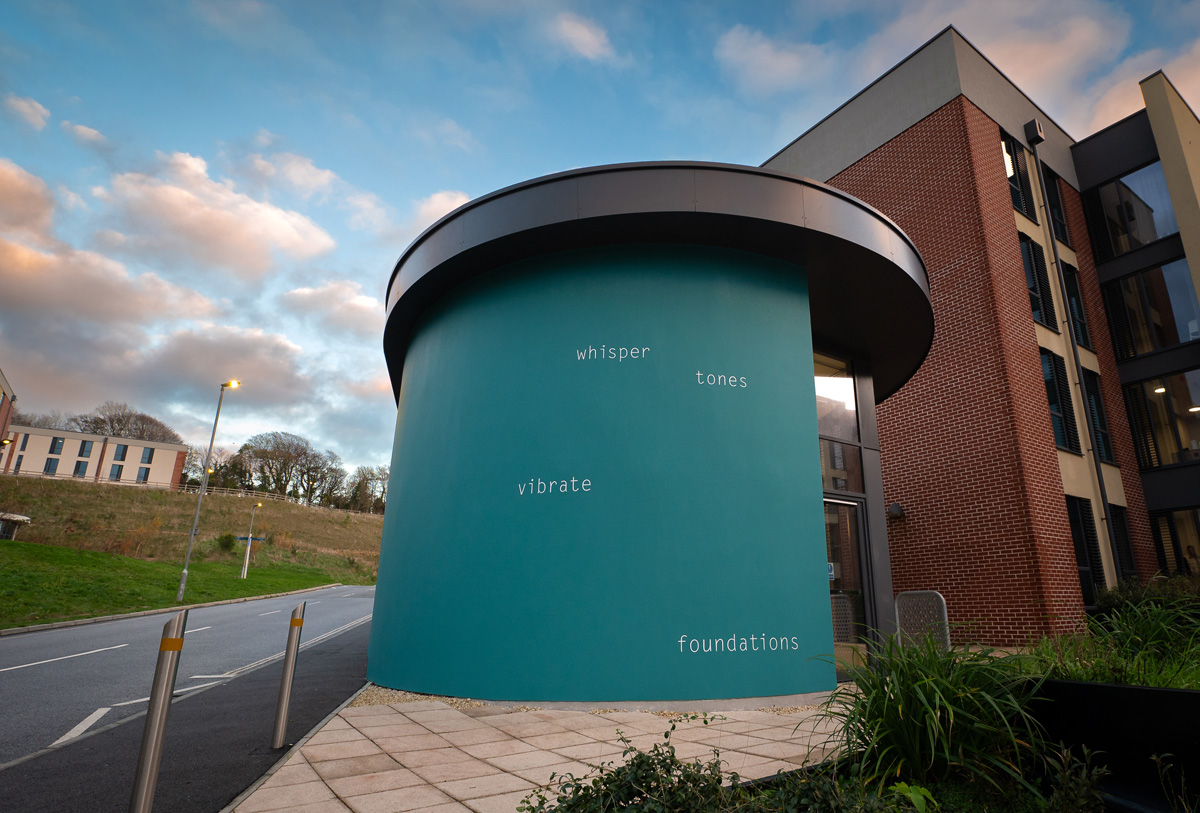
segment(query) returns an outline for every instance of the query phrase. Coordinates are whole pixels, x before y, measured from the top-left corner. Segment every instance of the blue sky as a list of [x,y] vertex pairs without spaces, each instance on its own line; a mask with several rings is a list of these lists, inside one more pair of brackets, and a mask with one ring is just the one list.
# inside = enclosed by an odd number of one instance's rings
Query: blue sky
[[0,364],[26,411],[85,411],[106,400],[125,401],[166,421],[196,445],[206,440],[220,382],[236,376],[246,384],[226,400],[217,444],[234,448],[256,431],[289,430],[341,455],[349,466],[382,464],[389,458],[395,407],[382,356],[383,292],[393,263],[419,231],[462,202],[513,183],[573,167],[638,160],[687,159],[759,164],[948,24],[954,24],[1074,137],[1081,138],[1141,107],[1136,81],[1162,67],[1187,99],[1200,104],[1200,3],[997,0],[797,2],[560,2],[556,0],[442,0],[438,2],[273,2],[269,0],[175,0],[94,2],[0,0]]

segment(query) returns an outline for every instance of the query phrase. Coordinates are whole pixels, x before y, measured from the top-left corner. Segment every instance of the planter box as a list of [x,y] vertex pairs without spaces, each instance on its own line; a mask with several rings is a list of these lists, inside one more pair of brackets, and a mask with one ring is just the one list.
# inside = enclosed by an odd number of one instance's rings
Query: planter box
[[1177,787],[1181,771],[1187,778],[1190,789],[1200,789],[1200,691],[1152,688],[1069,681],[1047,680],[1040,693],[1045,702],[1036,702],[1033,711],[1045,727],[1050,741],[1085,745],[1094,752],[1103,752],[1096,761],[1105,764],[1112,773],[1102,784],[1102,789],[1113,798],[1111,807],[1132,810],[1170,810],[1162,791],[1157,767],[1150,757],[1156,754],[1172,754],[1172,775]]

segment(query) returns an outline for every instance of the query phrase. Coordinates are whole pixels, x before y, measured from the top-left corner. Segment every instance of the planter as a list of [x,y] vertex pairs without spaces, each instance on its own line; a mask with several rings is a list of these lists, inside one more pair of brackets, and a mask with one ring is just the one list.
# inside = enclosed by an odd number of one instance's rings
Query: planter
[[1200,787],[1200,691],[1141,687],[1071,681],[1049,680],[1044,683],[1040,693],[1045,702],[1036,702],[1033,712],[1045,727],[1049,741],[1086,746],[1095,753],[1103,752],[1096,761],[1105,764],[1112,773],[1100,786],[1111,798],[1110,808],[1132,810],[1171,810],[1162,790],[1157,765],[1150,759],[1153,755],[1173,754],[1171,775],[1177,785],[1182,771],[1192,788]]

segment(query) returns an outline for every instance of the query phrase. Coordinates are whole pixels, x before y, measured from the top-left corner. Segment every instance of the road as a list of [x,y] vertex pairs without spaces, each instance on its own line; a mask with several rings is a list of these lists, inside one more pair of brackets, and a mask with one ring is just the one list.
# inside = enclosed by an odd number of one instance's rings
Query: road
[[[161,614],[0,638],[0,772],[47,749],[70,743],[84,735],[142,715],[147,707],[163,626],[171,615]],[[195,609],[189,614],[176,685],[177,699],[236,680],[283,652],[288,630],[290,611],[301,601],[307,601],[301,648],[307,649],[370,620],[375,587],[337,587],[303,594]],[[141,729],[140,722],[123,727]],[[262,702],[273,707],[273,697]]]

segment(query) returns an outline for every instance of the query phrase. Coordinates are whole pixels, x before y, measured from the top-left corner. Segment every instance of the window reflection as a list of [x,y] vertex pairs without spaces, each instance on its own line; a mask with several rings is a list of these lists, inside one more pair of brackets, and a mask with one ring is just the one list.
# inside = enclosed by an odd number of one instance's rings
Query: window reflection
[[860,447],[826,439],[820,439],[821,455],[821,468],[823,488],[828,491],[863,493],[864,489],[862,469],[862,455]]
[[1187,259],[1182,259],[1109,283],[1106,287],[1106,298],[1115,343],[1120,357],[1126,358],[1200,339],[1200,308]]
[[1200,462],[1200,368],[1131,385],[1128,390],[1134,436],[1137,443],[1141,465],[1147,467]]
[[1113,253],[1118,255],[1179,231],[1160,161],[1156,162],[1099,188],[1100,203],[1103,209]]
[[853,373],[847,362],[819,353],[814,353],[815,383],[819,434],[858,441],[858,433]]

